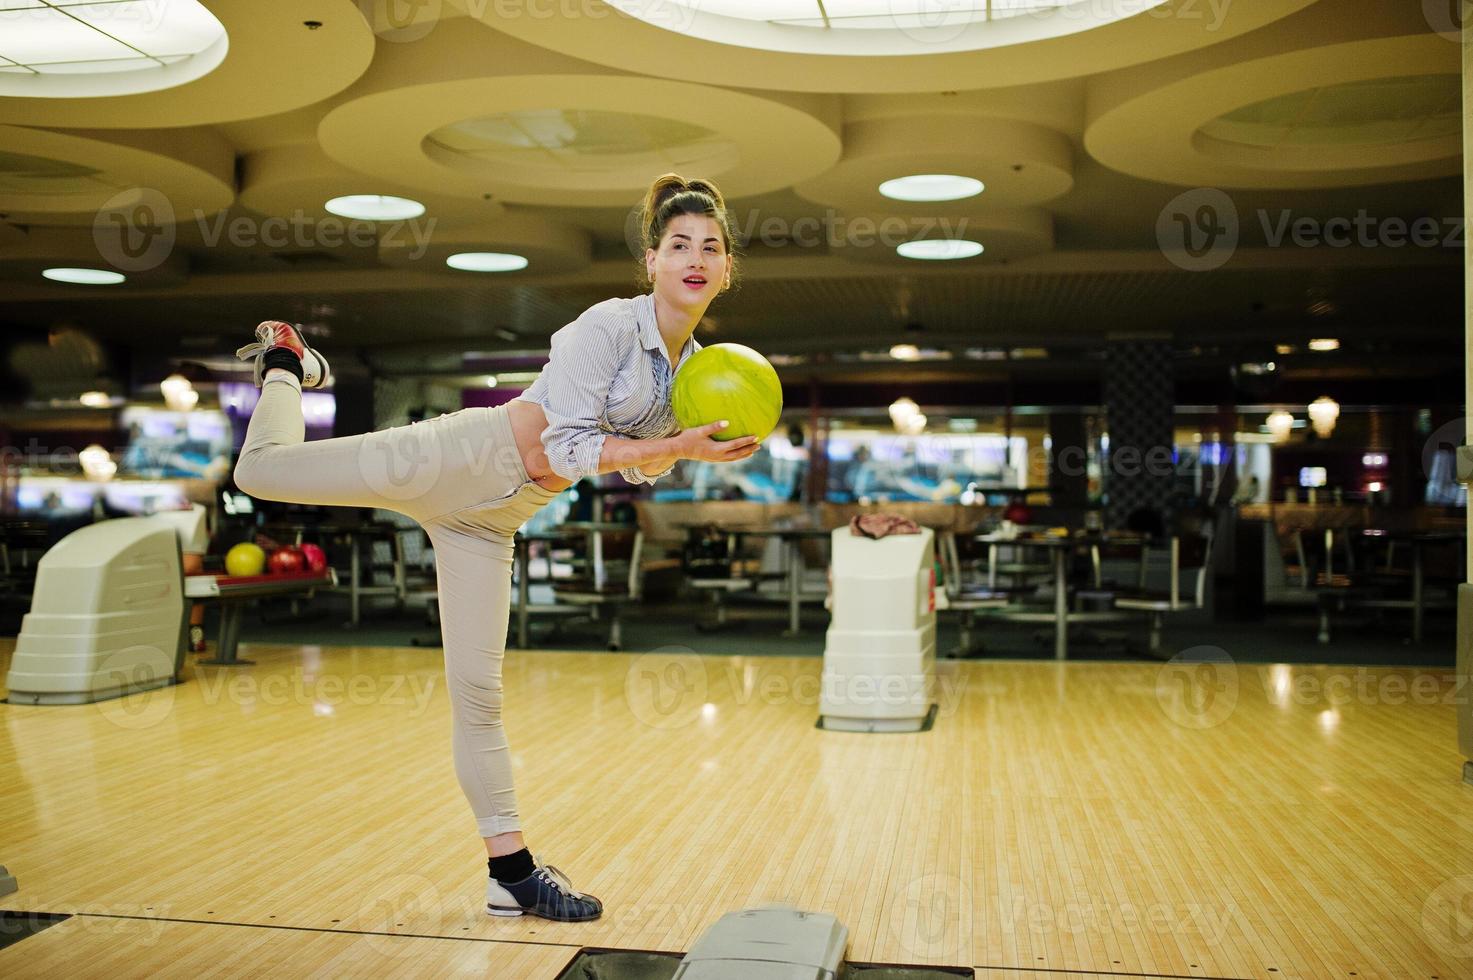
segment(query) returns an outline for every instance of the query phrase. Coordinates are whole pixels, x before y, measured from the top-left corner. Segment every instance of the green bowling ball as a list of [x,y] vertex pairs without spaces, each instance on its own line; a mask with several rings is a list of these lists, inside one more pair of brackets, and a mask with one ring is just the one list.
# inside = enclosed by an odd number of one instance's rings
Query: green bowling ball
[[672,411],[683,430],[722,420],[728,421],[729,426],[712,437],[723,441],[748,436],[764,439],[777,425],[782,409],[782,389],[776,370],[759,352],[740,344],[720,343],[705,347],[688,358],[676,374],[671,397]]

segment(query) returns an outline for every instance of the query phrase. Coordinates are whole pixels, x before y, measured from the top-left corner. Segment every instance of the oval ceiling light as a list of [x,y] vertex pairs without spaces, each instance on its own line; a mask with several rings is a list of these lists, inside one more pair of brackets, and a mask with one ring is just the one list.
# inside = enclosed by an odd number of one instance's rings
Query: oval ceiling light
[[334,198],[325,203],[324,208],[331,214],[351,219],[373,221],[391,221],[412,219],[425,213],[425,208],[422,203],[406,198],[382,195],[347,195]]
[[900,256],[911,259],[928,260],[950,260],[970,258],[981,254],[984,250],[983,244],[965,239],[929,239],[901,243],[896,250]]
[[451,268],[463,271],[478,272],[508,272],[521,270],[528,266],[528,260],[523,256],[510,253],[488,252],[464,252],[451,255],[446,260],[446,264]]
[[[229,45],[225,27],[199,0],[173,0],[163,5],[122,0],[108,3],[64,3],[25,0],[0,4],[6,15],[0,60],[0,93],[63,98],[119,96],[170,88],[203,77],[222,63]],[[24,82],[25,88],[16,90],[10,82]]]
[[126,280],[126,276],[115,271],[86,268],[76,268],[59,267],[42,270],[43,277],[53,281],[72,284],[95,285],[107,285],[120,284]]
[[1097,4],[1082,16],[1066,11],[1078,0],[999,0],[947,3],[885,0],[605,0],[622,13],[668,31],[746,47],[778,51],[850,55],[915,54],[967,50],[989,47],[987,34],[1007,43],[1087,30],[1139,14],[1167,0],[1135,0]]
[[911,344],[895,344],[889,350],[889,355],[896,360],[911,361],[917,360],[921,357],[919,347]]
[[1316,338],[1309,341],[1307,345],[1311,351],[1322,352],[1326,352],[1338,350],[1340,346],[1340,340],[1333,338]]
[[880,194],[891,199],[909,202],[933,202],[959,200],[979,195],[985,188],[984,182],[970,177],[947,174],[916,174],[884,181],[878,188]]

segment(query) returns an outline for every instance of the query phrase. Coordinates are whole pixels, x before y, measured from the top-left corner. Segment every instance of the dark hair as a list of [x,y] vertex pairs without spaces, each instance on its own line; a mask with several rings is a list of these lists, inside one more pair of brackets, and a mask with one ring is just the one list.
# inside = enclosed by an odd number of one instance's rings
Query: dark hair
[[713,182],[703,179],[687,179],[675,173],[667,173],[657,178],[647,192],[640,213],[641,245],[646,249],[657,249],[671,220],[679,214],[703,215],[712,218],[720,228],[727,253],[733,255],[733,280],[735,276],[735,260],[734,237],[722,194]]

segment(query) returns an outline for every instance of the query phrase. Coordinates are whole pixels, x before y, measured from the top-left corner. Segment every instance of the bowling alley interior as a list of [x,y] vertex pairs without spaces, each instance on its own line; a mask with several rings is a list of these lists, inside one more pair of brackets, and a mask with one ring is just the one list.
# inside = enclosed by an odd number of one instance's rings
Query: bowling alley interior
[[1473,975],[1473,573],[1468,550],[1473,333],[1467,324],[1467,2],[1360,0],[0,0],[0,975],[8,977],[478,977],[561,980],[1066,980],[1132,978],[1452,980]]

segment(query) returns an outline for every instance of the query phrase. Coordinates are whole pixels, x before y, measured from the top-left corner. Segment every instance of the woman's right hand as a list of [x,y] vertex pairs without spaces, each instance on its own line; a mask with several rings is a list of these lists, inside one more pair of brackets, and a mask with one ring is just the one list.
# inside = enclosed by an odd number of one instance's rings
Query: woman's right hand
[[749,458],[760,448],[760,440],[750,436],[723,441],[714,439],[713,435],[728,426],[724,420],[702,426],[686,429],[671,438],[672,447],[679,458],[715,462],[731,462]]

